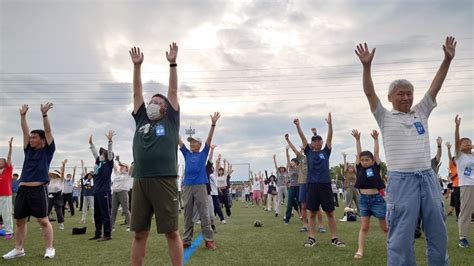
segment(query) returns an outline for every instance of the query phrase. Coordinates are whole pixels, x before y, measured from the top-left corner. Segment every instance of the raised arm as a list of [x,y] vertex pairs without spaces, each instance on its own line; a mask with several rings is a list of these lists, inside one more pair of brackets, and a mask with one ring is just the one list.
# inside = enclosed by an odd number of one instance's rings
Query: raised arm
[[379,132],[377,130],[373,130],[371,134],[371,135],[374,140],[374,161],[378,164],[380,165],[381,162],[379,154],[379,141],[378,136],[379,138]]
[[29,143],[30,132],[28,124],[26,119],[26,115],[29,109],[28,105],[22,105],[19,110],[21,119],[21,125],[23,136],[23,146],[25,150],[28,145]]
[[48,145],[50,145],[52,143],[53,139],[52,131],[50,122],[47,114],[49,110],[53,108],[53,103],[47,102],[45,105],[41,104],[41,110],[43,119],[43,123],[45,134],[46,140]]
[[113,130],[109,130],[108,134],[106,134],[106,138],[108,139],[108,153],[107,155],[108,161],[112,161],[113,159],[113,149],[112,151],[113,145],[113,137],[116,135],[114,131]]
[[76,168],[78,167],[74,166],[73,171],[72,179],[74,183],[75,182]]
[[273,155],[273,160],[276,171],[278,171],[278,166],[276,160],[276,154]]
[[356,142],[356,164],[357,166],[360,162],[360,154],[362,151],[360,139],[360,132],[358,130],[354,129],[353,131],[352,129],[351,135],[355,138]]
[[218,156],[216,162],[216,168],[214,168],[218,170],[221,166],[221,154],[218,154]]
[[287,169],[291,168],[290,167],[290,158],[289,151],[289,147],[287,147],[286,146],[285,151],[287,162]]
[[379,99],[375,91],[373,82],[371,74],[371,64],[374,57],[375,51],[375,47],[370,53],[368,47],[368,46],[365,42],[362,46],[360,43],[355,51],[356,54],[359,58],[363,66],[363,86],[364,92],[369,102],[370,108],[371,108],[371,112],[375,112]]
[[86,170],[84,166],[84,162],[85,161],[81,160],[81,170],[82,172],[81,177],[83,178],[86,174]]
[[220,117],[220,113],[219,112],[215,112],[214,114],[210,116],[211,118],[211,125],[206,142],[207,145],[211,145],[212,140],[215,128],[217,122]]
[[460,145],[460,131],[459,133],[461,121],[461,117],[458,116],[460,115],[456,115],[455,120],[455,155],[457,159],[461,154]]
[[301,152],[295,147],[291,141],[290,142],[289,135],[287,134],[285,134],[285,139],[287,142],[289,146],[293,151],[297,157],[300,156],[301,156]]
[[293,122],[296,126],[298,133],[298,135],[300,136],[304,149],[308,144],[308,142],[301,127],[300,122],[298,118],[295,118]]
[[332,149],[332,145],[333,131],[332,119],[331,112],[328,113],[328,117],[329,118],[325,119],[328,125],[328,131],[327,135],[326,144],[329,149]]
[[177,83],[177,65],[176,60],[177,58],[178,48],[177,44],[173,42],[170,46],[170,51],[166,53],[166,57],[170,64],[169,86],[168,91],[168,99],[173,109],[177,111],[179,109],[179,105],[177,92],[178,88]]
[[445,43],[443,46],[444,58],[429,88],[429,92],[434,102],[436,99],[437,95],[440,90],[448,72],[451,62],[455,55],[455,50],[457,42],[456,42],[454,37],[448,36],[445,41]]
[[131,58],[132,61],[134,65],[133,78],[133,88],[134,110],[134,114],[136,114],[139,108],[144,102],[143,93],[143,89],[141,77],[141,66],[143,62],[144,58],[144,56],[142,52],[140,52],[140,48],[134,47],[129,50],[129,51]]
[[98,159],[96,158],[99,157],[98,151],[97,150],[94,144],[93,145],[93,141],[92,139],[93,135],[91,135],[89,139],[89,142],[91,151],[94,158],[94,159]]
[[181,137],[179,137],[179,140],[178,145],[180,149],[184,144],[184,142]]
[[441,147],[443,139],[442,141],[442,139],[439,135],[437,139],[436,138],[437,148],[437,152],[435,157],[437,162],[439,163],[441,161],[442,151],[442,147]]
[[208,161],[210,161],[212,163],[213,156],[214,150],[216,147],[216,145],[211,145],[210,148],[209,156],[208,157]]
[[8,148],[7,160],[7,164],[10,166],[12,166],[12,149],[13,137],[11,137],[8,143],[9,149]]
[[60,178],[63,179],[64,179],[64,177],[66,165],[68,161],[66,158],[63,162],[62,160],[62,165],[60,169]]
[[343,160],[343,173],[345,173],[346,172],[348,167],[347,160],[347,154],[344,152],[342,152]]
[[451,165],[455,162],[452,161],[451,144],[448,142],[446,142],[446,144],[448,156],[449,157],[448,160],[449,165]]

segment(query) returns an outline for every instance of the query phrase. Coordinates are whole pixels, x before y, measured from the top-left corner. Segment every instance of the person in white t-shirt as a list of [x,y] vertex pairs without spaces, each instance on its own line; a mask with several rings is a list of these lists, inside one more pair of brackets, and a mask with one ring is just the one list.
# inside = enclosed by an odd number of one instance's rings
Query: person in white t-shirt
[[388,244],[387,265],[415,265],[414,232],[419,215],[421,215],[426,236],[427,246],[426,252],[429,265],[449,265],[449,259],[447,249],[447,233],[444,218],[443,200],[435,173],[431,167],[431,159],[428,120],[432,111],[436,106],[436,97],[441,88],[455,54],[456,43],[454,37],[448,36],[443,46],[444,58],[427,92],[419,103],[413,106],[414,92],[414,86],[408,81],[403,79],[395,80],[389,85],[388,98],[392,105],[392,111],[384,108],[376,93],[371,75],[371,67],[375,49],[370,52],[367,44],[358,44],[356,52],[363,66],[363,88],[373,114],[380,128],[382,135],[388,171],[387,199]]
[[464,248],[470,247],[469,246],[468,238],[471,225],[471,216],[474,212],[474,155],[472,152],[472,148],[473,148],[471,139],[467,138],[460,138],[460,130],[461,118],[456,114],[455,123],[455,152],[456,156],[457,172],[459,179],[461,206],[458,222],[459,230],[459,247]]
[[59,225],[59,229],[63,230],[64,228],[63,198],[62,193],[64,186],[64,176],[65,166],[67,162],[66,158],[62,163],[62,165],[59,171],[50,172],[49,175],[50,181],[48,185],[48,214],[52,213],[51,212],[54,206],[57,217],[57,221]]
[[260,192],[261,188],[261,184],[262,176],[260,172],[257,176],[257,174],[250,173],[253,177],[251,178],[252,190],[253,194],[252,195],[252,200],[255,205],[260,206],[261,200],[261,194]]

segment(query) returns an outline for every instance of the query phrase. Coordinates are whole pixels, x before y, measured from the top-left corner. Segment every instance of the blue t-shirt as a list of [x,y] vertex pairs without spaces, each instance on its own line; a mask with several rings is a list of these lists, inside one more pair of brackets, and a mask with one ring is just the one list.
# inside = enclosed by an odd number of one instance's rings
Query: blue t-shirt
[[19,186],[19,185],[21,181],[20,179],[16,179],[18,180],[12,181],[12,191],[13,193],[17,193]]
[[96,157],[96,162],[94,176],[94,193],[105,192],[110,192],[111,190],[111,176],[113,169],[114,165],[113,158],[110,160],[100,161],[100,157]]
[[326,144],[323,150],[317,151],[312,150],[309,144],[305,148],[304,152],[307,158],[308,170],[308,174],[307,183],[326,183],[330,184],[331,182],[330,178],[329,163],[329,158],[331,153],[331,149],[329,149]]
[[206,163],[210,148],[206,143],[203,150],[199,152],[191,152],[184,144],[180,149],[184,157],[185,161],[185,174],[183,182],[183,185],[187,185],[208,184],[208,176],[206,170]]
[[82,179],[81,180],[82,190],[83,196],[93,196],[94,194],[94,192],[93,179],[90,179],[84,178]]
[[55,144],[54,139],[49,146],[46,142],[44,147],[40,149],[32,149],[29,143],[24,150],[25,157],[21,175],[21,182],[42,182],[49,183],[49,179],[48,175],[50,164],[52,160],[55,149]]

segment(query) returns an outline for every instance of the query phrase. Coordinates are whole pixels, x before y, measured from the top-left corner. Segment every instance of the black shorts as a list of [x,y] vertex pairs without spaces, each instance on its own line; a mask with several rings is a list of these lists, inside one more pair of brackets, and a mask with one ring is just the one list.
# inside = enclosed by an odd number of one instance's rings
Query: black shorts
[[309,183],[307,186],[307,200],[306,204],[307,204],[306,208],[311,211],[318,211],[321,205],[323,210],[327,213],[331,212],[335,210],[334,198],[332,190],[330,183]]
[[22,219],[31,216],[38,218],[43,218],[48,216],[48,197],[47,188],[45,184],[44,185],[34,187],[22,186],[19,187],[15,201],[14,212],[14,219]]

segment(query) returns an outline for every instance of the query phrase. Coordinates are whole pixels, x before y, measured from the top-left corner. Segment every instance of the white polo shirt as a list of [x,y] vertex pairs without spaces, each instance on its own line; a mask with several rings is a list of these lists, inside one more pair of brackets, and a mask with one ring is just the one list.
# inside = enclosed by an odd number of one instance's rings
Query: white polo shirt
[[431,169],[430,144],[428,126],[428,119],[431,112],[436,106],[436,104],[431,97],[429,93],[426,93],[422,100],[418,104],[413,107],[409,113],[405,113],[394,110],[389,111],[383,107],[380,100],[374,113],[373,113],[380,128],[383,139],[383,143],[387,162],[387,167],[389,171],[395,171],[410,172],[420,170]]
[[459,186],[474,186],[474,154],[469,154],[461,153],[461,154],[456,160],[457,169],[457,173],[459,178]]

